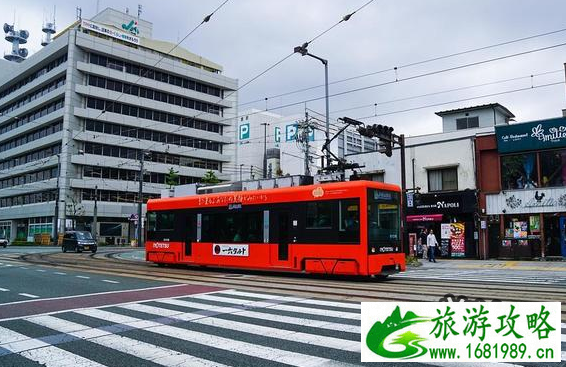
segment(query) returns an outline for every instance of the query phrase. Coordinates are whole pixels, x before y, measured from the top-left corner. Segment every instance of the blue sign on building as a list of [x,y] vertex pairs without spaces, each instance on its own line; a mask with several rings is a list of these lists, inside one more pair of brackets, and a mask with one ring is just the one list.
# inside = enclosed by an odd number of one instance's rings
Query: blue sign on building
[[499,153],[506,153],[557,148],[566,147],[566,117],[557,118],[537,121],[503,126],[496,126],[495,129],[498,149]]
[[250,138],[250,124],[248,123],[244,124],[241,124],[239,127],[239,140],[246,140]]

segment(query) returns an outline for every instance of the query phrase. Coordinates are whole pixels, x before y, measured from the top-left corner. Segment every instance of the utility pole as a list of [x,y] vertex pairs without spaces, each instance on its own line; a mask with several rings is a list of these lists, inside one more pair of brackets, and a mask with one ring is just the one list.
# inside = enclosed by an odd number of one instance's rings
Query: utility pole
[[267,178],[267,147],[266,143],[267,129],[268,123],[262,123],[260,124],[264,126],[264,146],[263,165],[263,177],[264,179]]
[[56,187],[56,199],[55,203],[54,224],[54,242],[57,246],[58,244],[59,230],[59,210],[60,190],[60,186],[59,184],[61,172],[60,155],[61,154],[57,154],[58,166],[57,176]]
[[143,179],[144,163],[144,159],[146,151],[141,150],[140,162],[139,181],[139,187],[138,210],[137,233],[137,245],[138,247],[142,246],[142,214],[143,192]]
[[310,146],[309,135],[311,128],[309,121],[309,116],[308,111],[305,111],[305,122],[298,125],[299,130],[297,133],[297,138],[298,142],[302,145],[302,149],[305,153],[304,158],[304,176],[310,176],[310,169],[309,165],[310,161]]
[[402,194],[401,203],[401,227],[402,239],[401,246],[403,250],[406,254],[410,253],[409,245],[409,241],[408,234],[406,228],[406,210],[407,212],[406,199],[407,195],[406,194],[407,190],[406,185],[406,174],[405,139],[404,134],[400,134],[398,138],[398,143],[400,147],[401,171],[401,196]]
[[98,187],[96,184],[95,189],[94,207],[93,214],[93,220],[92,224],[91,233],[94,239],[97,240],[97,211],[98,191]]
[[239,168],[240,181],[243,181],[242,176],[242,169],[244,165],[245,164],[240,164],[240,168],[239,166],[240,170]]

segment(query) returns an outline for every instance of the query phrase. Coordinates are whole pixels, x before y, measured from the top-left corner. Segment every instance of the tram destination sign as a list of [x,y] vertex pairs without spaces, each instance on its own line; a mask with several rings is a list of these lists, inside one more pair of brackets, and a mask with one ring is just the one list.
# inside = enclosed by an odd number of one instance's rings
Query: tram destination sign
[[507,153],[536,150],[548,149],[566,147],[566,117],[561,117],[552,119],[536,121],[527,123],[515,124],[503,126],[496,126],[495,129],[497,140],[497,144],[499,153]]

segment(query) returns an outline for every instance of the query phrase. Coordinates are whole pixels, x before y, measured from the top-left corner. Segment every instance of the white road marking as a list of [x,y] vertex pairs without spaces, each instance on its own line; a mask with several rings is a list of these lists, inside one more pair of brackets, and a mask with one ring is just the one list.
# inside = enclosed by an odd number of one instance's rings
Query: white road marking
[[[277,361],[281,363],[293,365],[298,365],[306,367],[323,366],[352,366],[349,364],[325,358],[263,346],[195,331],[190,331],[181,328],[160,324],[156,326],[149,326],[145,327],[147,331],[158,334],[203,345],[208,347],[212,347],[269,360]],[[110,317],[115,314],[109,312],[101,311],[105,314],[90,314],[90,316],[114,322]],[[148,324],[155,323],[127,316],[117,315],[118,319],[126,318],[130,320],[137,320],[140,324],[144,322]],[[83,310],[88,312],[96,310]],[[133,326],[131,321],[128,325]]]
[[19,269],[28,270],[28,268],[26,267],[19,267],[21,268]]
[[35,271],[40,272],[46,272],[46,270],[42,269],[38,269]]
[[76,276],[77,278],[86,279],[90,279],[90,277],[86,276],[82,276],[78,275],[80,276]]
[[10,290],[5,288],[0,288],[0,292],[7,292]]
[[225,298],[212,295],[194,295],[189,298],[214,301],[219,302],[229,303],[251,307],[266,308],[284,311],[318,315],[331,317],[360,320],[362,316],[358,313],[354,313],[320,309],[303,307],[299,306],[294,306],[282,304],[274,304],[270,302],[260,302],[245,300]]
[[260,312],[261,311],[245,311],[235,308],[220,306],[213,306],[205,304],[175,299],[163,299],[156,302],[180,306],[190,308],[194,308],[213,312],[235,314],[241,316],[270,321],[288,323],[298,325],[314,327],[326,329],[360,334],[360,326],[342,324],[338,323],[308,319]]
[[101,281],[114,284],[119,284],[119,283],[118,281],[108,280],[105,279]]
[[25,297],[34,298],[39,298],[39,296],[31,294],[25,293],[17,293],[20,295]]
[[248,292],[236,290],[228,290],[219,292],[217,293],[236,295],[246,296],[258,298],[269,299],[282,299],[288,302],[295,302],[308,304],[329,306],[345,308],[349,308],[359,310],[361,309],[361,304],[359,303],[336,302],[330,301],[309,299],[303,298],[290,297]]
[[[92,328],[76,323],[60,319],[50,316],[43,316],[39,317],[33,317],[26,320],[73,336],[88,340],[91,342],[116,350],[165,366],[181,366],[210,367],[213,362],[176,351],[154,345],[141,341],[136,340],[97,329]],[[223,367],[225,366],[214,362],[214,366],[219,366]]]
[[140,304],[128,304],[119,307],[136,311],[153,314],[157,316],[165,316],[184,321],[190,321],[196,323],[224,329],[233,330],[264,336],[314,345],[342,350],[360,352],[360,342],[329,337],[282,329],[278,329],[270,327],[216,318],[206,317],[202,315],[191,313],[183,313],[167,309]]
[[8,350],[13,353],[18,353],[24,357],[35,361],[48,367],[76,366],[81,367],[104,367],[103,365],[66,351],[50,345],[37,339],[30,338],[6,328],[0,327],[0,347]]
[[67,273],[61,272],[54,272],[54,274],[59,275],[67,275]]

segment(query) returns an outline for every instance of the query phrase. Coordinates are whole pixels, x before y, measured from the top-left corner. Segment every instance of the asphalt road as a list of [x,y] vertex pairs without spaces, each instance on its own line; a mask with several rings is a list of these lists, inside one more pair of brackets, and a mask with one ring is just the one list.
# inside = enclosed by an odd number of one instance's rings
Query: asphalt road
[[[0,366],[47,366],[51,367],[74,366],[88,367],[113,366],[243,366],[352,366],[369,365],[414,367],[432,365],[416,363],[361,364],[360,359],[360,303],[299,297],[272,293],[218,288],[200,285],[178,284],[161,281],[74,271],[58,268],[28,264],[15,260],[18,250],[27,252],[38,251],[31,248],[13,249],[0,255]],[[444,363],[440,365],[464,367],[464,365]]]

